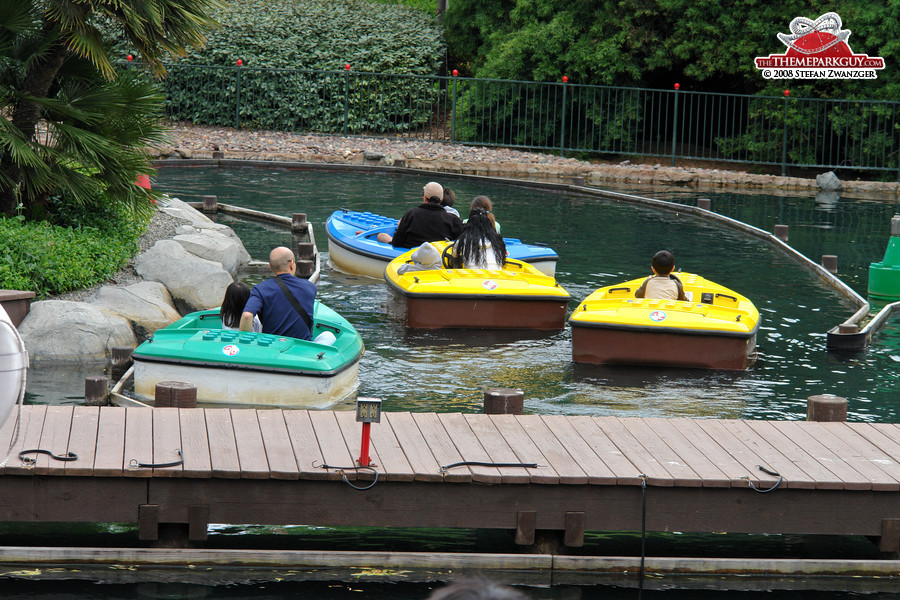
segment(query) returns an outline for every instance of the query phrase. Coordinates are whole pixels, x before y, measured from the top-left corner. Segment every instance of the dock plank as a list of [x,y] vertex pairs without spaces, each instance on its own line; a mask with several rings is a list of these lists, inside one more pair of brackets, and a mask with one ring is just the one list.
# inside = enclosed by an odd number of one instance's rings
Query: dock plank
[[[487,463],[507,463],[536,462],[534,455],[527,461],[522,461],[516,454],[506,439],[499,433],[495,423],[489,415],[477,414],[464,414],[463,417],[476,437],[479,445],[488,455]],[[530,483],[532,478],[530,473],[525,468],[517,467],[497,467],[500,474],[502,483],[519,483],[523,484]]]
[[73,411],[72,424],[68,446],[69,450],[78,456],[77,460],[65,463],[65,475],[70,476],[93,476],[97,445],[100,410],[100,406],[76,406]]
[[673,485],[683,487],[702,487],[702,479],[686,461],[644,420],[639,418],[620,419],[620,423],[631,433],[635,440],[639,440],[641,444],[659,465],[666,469],[673,481]]
[[[13,437],[19,432],[18,424],[21,417],[20,412],[21,406],[17,405],[10,413],[6,421],[0,424],[0,447],[4,452],[9,448],[12,443]],[[4,459],[6,456],[4,453]]]
[[617,485],[641,485],[642,479],[638,476],[642,471],[629,460],[600,427],[595,417],[585,416],[575,416],[568,418],[573,428],[584,441],[613,473]]
[[540,450],[522,426],[516,415],[498,414],[496,415],[485,415],[493,422],[501,436],[505,439],[517,457],[517,461],[523,463],[536,463],[537,467],[525,469],[530,475],[531,483],[535,483],[555,485],[560,483],[560,476],[549,460]]
[[900,468],[900,434],[892,427],[888,428],[883,424],[861,423],[854,423],[854,432],[866,440],[873,448],[873,454],[881,453],[881,457],[877,459],[880,466],[897,478],[895,474]]
[[784,447],[784,441],[775,439],[770,441],[766,434],[771,431],[764,427],[755,427],[753,423],[742,421],[727,421],[723,423],[724,427],[730,431],[759,457],[765,467],[783,476],[782,486],[794,489],[815,489],[815,480],[804,471],[801,465],[796,464],[785,456],[782,451]]
[[[350,464],[356,465],[361,454],[361,424],[356,422],[354,413],[350,411],[335,411],[334,415],[348,449],[355,448],[359,451]],[[369,453],[370,467],[379,472],[378,476],[388,478],[384,468],[383,460],[375,447],[371,445],[371,436]],[[356,478],[366,481],[372,480],[373,475],[368,469],[362,469],[347,473],[348,478],[352,479],[351,475],[355,473]]]
[[808,423],[804,422],[782,421],[773,424],[776,428],[784,433],[786,437],[793,439],[806,452],[812,456],[829,471],[834,474],[835,480],[841,484],[841,489],[854,490],[872,490],[872,482],[868,480],[813,435]]
[[397,441],[405,459],[414,475],[414,479],[418,481],[425,481],[438,482],[443,480],[439,462],[432,454],[429,445],[409,411],[385,413],[382,420],[389,424]]
[[873,491],[900,491],[900,482],[882,469],[877,462],[883,458],[883,453],[879,452],[852,431],[846,422],[811,422],[806,424],[809,433],[830,449],[858,473],[871,482]]
[[[327,411],[309,411],[309,415],[313,428],[315,437],[318,441],[322,455],[324,465],[328,465],[329,469],[337,469],[349,479],[356,479],[356,459],[344,438],[343,433],[333,412]],[[358,450],[359,446],[358,438],[354,443]]]
[[[9,458],[4,469],[4,474],[32,474],[33,466],[29,463],[23,463],[17,455],[24,450],[39,448],[44,421],[47,409],[47,405],[35,405],[23,408],[18,425],[18,431],[13,437],[9,452]],[[36,458],[36,455],[28,455],[32,458]]]
[[[455,445],[451,435],[445,428],[436,413],[412,413],[413,420],[427,442],[431,454],[437,462],[439,471],[445,466],[464,461]],[[473,477],[471,470],[466,468],[454,468],[442,473],[442,480],[449,482],[467,482],[472,481]]]
[[660,417],[647,417],[642,420],[656,432],[658,436],[684,460],[688,463],[699,478],[701,483],[701,487],[731,487],[731,479],[724,474],[717,466],[704,455],[703,451],[699,448],[667,419]]
[[310,417],[310,411],[304,410],[282,411],[293,449],[293,456],[296,461],[299,479],[322,480],[341,480],[341,474],[336,471],[322,468],[322,464],[326,464]]
[[700,419],[695,422],[712,440],[733,458],[739,466],[736,471],[744,470],[740,477],[743,482],[736,487],[750,487],[751,484],[759,489],[768,489],[777,484],[779,480],[779,476],[773,476],[759,469],[760,465],[772,471],[771,466],[764,464],[765,461],[749,448],[729,430],[723,426],[723,420]]
[[265,452],[269,467],[270,477],[274,479],[295,480],[299,478],[299,471],[294,454],[290,436],[285,421],[285,412],[280,410],[257,410],[257,418],[265,447]]
[[127,477],[153,477],[153,468],[139,466],[139,464],[153,464],[153,408],[126,408],[125,427],[125,468],[122,474]]
[[205,409],[205,417],[211,463],[211,471],[213,477],[237,479],[241,478],[240,464],[230,410],[222,408]]
[[791,474],[791,465],[802,471],[806,476],[794,473],[792,478],[786,483],[789,488],[794,487],[801,489],[823,489],[838,490],[843,488],[842,483],[826,468],[800,446],[797,442],[775,427],[768,421],[761,421],[752,423],[752,428],[765,438],[771,445],[779,449],[787,459],[787,463],[773,465],[775,471],[780,472],[780,468]]
[[590,484],[595,485],[616,485],[616,476],[612,471],[597,455],[586,441],[580,436],[566,416],[562,415],[542,415],[541,419],[553,434],[566,449],[569,454],[585,473]]
[[231,409],[231,416],[241,473],[241,478],[250,479],[266,479],[270,478],[269,464],[266,455],[265,448],[257,416],[257,409]]
[[[371,423],[370,428],[370,443],[381,462],[379,466],[385,480],[390,481],[415,481],[415,470],[407,458],[385,412],[380,423]],[[356,428],[360,430],[360,437],[363,424],[357,423]],[[370,449],[370,459],[372,454]]]
[[[62,457],[68,453],[68,444],[71,431],[72,417],[74,410],[74,406],[48,405],[46,411],[40,441],[37,447],[43,450],[48,450],[57,456]],[[66,461],[57,460],[47,454],[42,453],[32,456],[35,460],[34,469],[34,475],[64,475]]]
[[179,408],[179,423],[181,435],[181,445],[184,461],[182,472],[184,477],[199,478],[212,478],[212,467],[205,413],[196,409]]
[[97,436],[96,452],[94,462],[94,476],[119,477],[123,474],[125,459],[125,431],[126,409],[121,407],[104,407],[100,412]]
[[748,487],[747,480],[743,479],[747,475],[748,469],[726,450],[699,425],[699,419],[681,418],[670,419],[672,426],[683,435],[719,469],[730,482],[731,487]]
[[[181,435],[181,428],[178,408],[160,408],[152,409],[153,435],[153,464],[168,464],[179,460],[178,452],[182,450]],[[167,467],[155,467],[153,473],[154,477],[183,477],[183,464]]]
[[[441,467],[447,467],[457,462],[488,463],[492,462],[489,453],[484,449],[462,413],[441,413],[437,415],[438,420],[447,432],[460,456],[460,460],[444,463]],[[489,484],[496,484],[502,482],[502,477],[498,468],[475,463],[474,465],[453,467],[445,471],[445,481],[448,475],[464,471],[470,474],[473,482]]]
[[578,462],[545,423],[539,415],[519,415],[516,419],[533,443],[557,474],[559,478],[559,483],[573,485],[583,485],[588,483],[588,475]]
[[647,484],[656,486],[669,487],[674,486],[674,478],[664,466],[653,456],[647,450],[641,443],[625,426],[621,419],[617,417],[594,417],[595,421],[609,439],[629,460],[639,470],[638,474],[646,475]]

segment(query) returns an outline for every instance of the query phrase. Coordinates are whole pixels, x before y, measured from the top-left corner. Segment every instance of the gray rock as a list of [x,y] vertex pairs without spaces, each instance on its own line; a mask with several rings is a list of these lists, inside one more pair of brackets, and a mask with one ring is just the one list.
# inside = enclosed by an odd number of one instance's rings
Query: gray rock
[[137,256],[135,260],[135,268],[138,274],[146,280],[162,283],[169,291],[179,312],[183,314],[197,310],[202,310],[220,306],[227,286],[233,282],[233,278],[223,267],[221,263],[204,259],[189,253],[180,243],[173,240],[159,240],[153,247]]
[[213,230],[196,230],[196,233],[184,235],[176,235],[173,239],[183,246],[185,250],[194,255],[209,261],[220,263],[225,270],[233,276],[237,274],[240,266],[249,261],[250,257],[241,243],[234,240]]
[[165,286],[160,283],[147,281],[124,287],[103,286],[97,292],[85,301],[103,312],[125,318],[130,323],[138,342],[142,342],[158,329],[166,326],[182,317],[175,308],[173,299]]
[[184,223],[198,226],[201,224],[215,224],[211,219],[199,211],[177,198],[168,198],[164,204],[160,204],[159,209],[160,211],[173,217]]
[[816,176],[816,186],[823,191],[838,191],[843,189],[842,184],[834,172],[830,171],[829,172],[823,173]]
[[36,363],[45,362],[92,362],[106,360],[112,348],[118,346],[136,346],[136,338],[129,323],[125,318],[104,312],[88,303],[53,300],[36,302],[31,305],[29,313],[19,327],[31,360]]
[[380,160],[385,156],[383,152],[367,150],[364,150],[364,156],[365,160],[374,161]]

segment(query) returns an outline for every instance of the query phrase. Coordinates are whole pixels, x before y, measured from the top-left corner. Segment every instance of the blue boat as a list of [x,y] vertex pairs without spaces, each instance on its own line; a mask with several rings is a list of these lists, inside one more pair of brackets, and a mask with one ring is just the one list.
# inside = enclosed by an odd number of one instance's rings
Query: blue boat
[[[389,262],[408,250],[394,247],[388,243],[378,242],[377,235],[382,232],[393,235],[400,220],[371,213],[342,209],[333,212],[326,222],[326,229],[330,262],[336,268],[347,273],[363,275],[379,279],[383,279],[386,268]],[[554,277],[558,255],[553,249],[546,246],[525,243],[515,238],[504,238],[509,258],[529,263],[548,276]]]

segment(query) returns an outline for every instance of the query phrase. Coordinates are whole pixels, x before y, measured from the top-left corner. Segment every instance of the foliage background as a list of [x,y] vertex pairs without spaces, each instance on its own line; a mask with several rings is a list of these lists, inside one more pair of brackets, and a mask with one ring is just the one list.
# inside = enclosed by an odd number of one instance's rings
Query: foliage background
[[[678,81],[684,89],[738,93],[779,95],[786,86],[794,96],[845,98],[896,99],[900,86],[900,0],[828,0],[767,2],[763,0],[453,0],[443,21],[451,66],[470,76],[556,82],[565,73],[573,83],[645,87],[669,89]],[[886,66],[875,81],[765,81],[756,70],[753,58],[786,50],[775,33],[789,33],[790,20],[801,15],[813,19],[829,11],[837,12],[851,35],[848,41],[853,52],[884,57]]]

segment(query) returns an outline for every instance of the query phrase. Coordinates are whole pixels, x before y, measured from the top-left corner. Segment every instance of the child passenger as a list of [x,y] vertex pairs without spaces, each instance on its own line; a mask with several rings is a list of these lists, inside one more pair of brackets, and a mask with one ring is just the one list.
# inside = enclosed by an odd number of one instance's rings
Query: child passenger
[[[242,313],[250,295],[251,289],[246,283],[240,282],[234,282],[227,287],[220,311],[222,326],[223,329],[237,330],[239,327]],[[259,333],[262,331],[262,325],[258,316],[254,316],[252,327],[252,331]]]
[[654,275],[647,278],[635,292],[635,298],[646,298],[680,300],[685,301],[689,300],[684,293],[682,281],[672,273],[674,266],[674,257],[672,253],[662,249],[654,255],[651,262],[651,268]]

